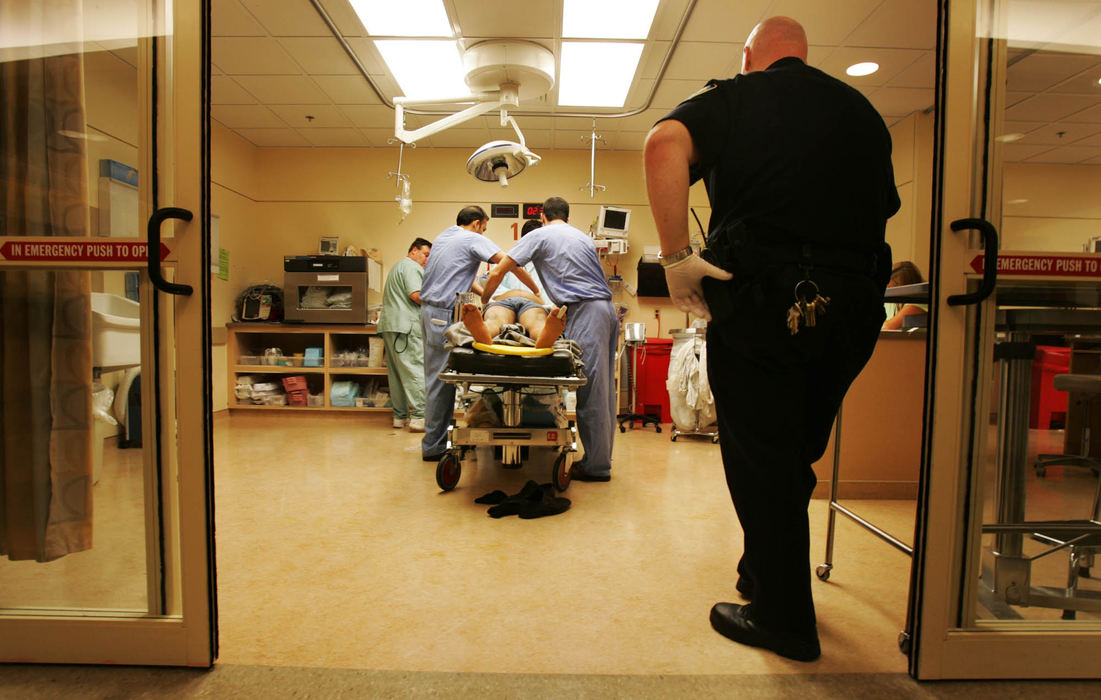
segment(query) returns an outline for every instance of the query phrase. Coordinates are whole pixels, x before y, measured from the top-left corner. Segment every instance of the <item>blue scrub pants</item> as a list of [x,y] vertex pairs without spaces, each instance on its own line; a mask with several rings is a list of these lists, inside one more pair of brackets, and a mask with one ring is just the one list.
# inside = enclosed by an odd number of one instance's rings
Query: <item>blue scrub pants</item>
[[382,332],[386,353],[390,396],[394,418],[400,419],[413,418],[423,418],[425,410],[424,354],[423,337],[419,326],[411,333]]
[[421,307],[421,317],[424,345],[424,375],[426,391],[425,422],[425,434],[422,440],[422,457],[428,459],[441,457],[446,447],[446,431],[454,415],[455,387],[440,380],[437,375],[445,368],[449,353],[444,347],[444,331],[452,322],[453,310],[424,303]]
[[614,307],[608,299],[568,303],[564,337],[574,340],[580,344],[587,384],[577,390],[577,425],[585,455],[575,466],[584,473],[595,476],[610,475],[612,450],[616,427],[617,400],[615,388],[614,366],[618,331],[618,321]]

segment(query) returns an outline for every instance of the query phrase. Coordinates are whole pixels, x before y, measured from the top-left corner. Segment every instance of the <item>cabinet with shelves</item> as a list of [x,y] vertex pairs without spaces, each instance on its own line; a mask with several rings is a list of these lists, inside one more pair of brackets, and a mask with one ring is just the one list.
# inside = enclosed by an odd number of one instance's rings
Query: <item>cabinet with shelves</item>
[[[372,338],[377,346],[382,342],[375,325],[307,325],[260,323],[227,323],[227,358],[230,410],[255,410],[390,412],[390,407],[364,405],[356,406],[333,406],[331,394],[333,382],[354,381],[364,387],[385,388],[387,384],[387,370],[384,366],[370,367]],[[238,399],[236,390],[241,378],[247,376],[260,383],[281,384],[283,378],[294,375],[305,377],[311,400],[309,406],[259,405],[248,399]],[[282,355],[277,356],[264,352],[271,349],[278,349]],[[364,396],[360,403],[369,402],[372,396]],[[381,355],[381,347],[376,347],[376,356]]]

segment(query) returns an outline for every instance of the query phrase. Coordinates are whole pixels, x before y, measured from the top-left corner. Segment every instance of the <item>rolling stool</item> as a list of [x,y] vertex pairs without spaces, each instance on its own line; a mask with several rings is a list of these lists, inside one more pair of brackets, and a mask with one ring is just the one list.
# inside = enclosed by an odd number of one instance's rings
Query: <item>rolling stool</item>
[[[1054,387],[1058,390],[1080,395],[1083,402],[1083,424],[1079,455],[1039,454],[1033,464],[1038,477],[1044,477],[1048,466],[1075,466],[1091,469],[1099,478],[1089,518],[1094,521],[1101,520],[1101,460],[1090,456],[1091,410],[1092,402],[1101,396],[1101,375],[1071,374],[1061,374],[1054,377]],[[1097,545],[1077,546],[1070,543],[1070,570],[1068,578],[1068,593],[1076,590],[1078,576],[1089,577],[1094,555],[1099,550]],[[1068,543],[1054,537],[1042,535],[1036,538],[1051,544],[1059,545]],[[1075,610],[1064,610],[1063,619],[1075,619]]]

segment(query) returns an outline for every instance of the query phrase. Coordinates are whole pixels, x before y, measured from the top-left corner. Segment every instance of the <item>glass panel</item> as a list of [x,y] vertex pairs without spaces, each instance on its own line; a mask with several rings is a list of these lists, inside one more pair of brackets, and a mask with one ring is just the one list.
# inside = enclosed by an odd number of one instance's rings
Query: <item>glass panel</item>
[[[156,512],[146,458],[152,451],[142,436],[141,310],[138,273],[113,265],[94,267],[97,259],[126,259],[121,241],[142,235],[138,190],[143,138],[139,74],[139,2],[39,2],[18,0],[0,9],[0,148],[5,155],[0,171],[4,201],[0,208],[0,326],[0,564],[0,610],[17,613],[30,609],[158,612],[159,584],[149,573],[159,571],[151,521]],[[27,237],[68,237],[64,245],[31,247],[19,243]],[[86,269],[41,266],[63,259],[75,261]]]
[[[997,291],[993,371],[984,383],[990,420],[977,420],[978,436],[986,441],[986,461],[978,486],[982,511],[981,572],[974,615],[980,620],[1101,620],[1101,581],[1092,577],[1096,555],[1101,551],[1101,524],[1098,511],[1101,487],[1101,441],[1089,442],[1090,428],[1101,416],[1101,323],[1100,260],[1081,253],[1099,249],[1101,167],[1101,1],[1037,3],[1013,0],[989,3],[994,19],[982,26],[997,26],[990,44],[993,68],[989,141],[990,182],[988,219],[1000,223],[1002,253]],[[1075,257],[1044,255],[1052,252],[1080,254]]]

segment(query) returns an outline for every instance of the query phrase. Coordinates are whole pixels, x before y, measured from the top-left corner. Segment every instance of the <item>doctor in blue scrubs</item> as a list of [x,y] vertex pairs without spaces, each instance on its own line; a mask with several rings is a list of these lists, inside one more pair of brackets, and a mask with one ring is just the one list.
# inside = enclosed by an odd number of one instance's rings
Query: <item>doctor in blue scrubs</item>
[[[455,387],[440,380],[438,375],[446,365],[448,352],[444,347],[444,331],[453,322],[455,301],[458,294],[473,291],[480,294],[481,288],[474,284],[481,262],[497,263],[504,257],[498,246],[483,235],[488,225],[489,217],[481,207],[474,205],[461,209],[456,218],[456,224],[442,232],[432,244],[432,253],[428,259],[420,292],[421,306],[420,311],[424,340],[424,363],[426,392],[425,435],[422,441],[422,460],[435,462],[445,453],[447,428],[452,418],[454,407]],[[534,290],[538,289],[521,269],[518,276]]]
[[614,362],[618,332],[618,321],[602,266],[591,238],[568,223],[570,205],[560,197],[550,197],[543,204],[542,227],[521,238],[491,271],[482,294],[483,302],[489,299],[507,273],[516,271],[532,261],[538,273],[545,297],[557,306],[567,306],[564,337],[576,341],[582,348],[586,385],[577,389],[578,428],[585,455],[570,471],[571,478],[581,481],[609,481],[611,474],[611,458],[616,425],[616,401],[614,379]]

